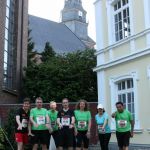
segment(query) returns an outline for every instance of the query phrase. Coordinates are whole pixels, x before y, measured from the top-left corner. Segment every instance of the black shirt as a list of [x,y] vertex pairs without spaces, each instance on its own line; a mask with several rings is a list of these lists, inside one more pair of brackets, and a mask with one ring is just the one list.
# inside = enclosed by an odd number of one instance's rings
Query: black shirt
[[69,128],[70,123],[71,125],[72,117],[74,116],[74,112],[72,110],[68,109],[67,111],[62,110],[58,112],[58,114],[57,118],[60,118],[60,123],[62,124],[63,128]]
[[27,112],[27,114],[23,108],[21,108],[17,110],[16,115],[16,116],[20,116],[20,121],[22,124],[22,130],[18,130],[17,127],[18,129],[18,124],[16,121],[15,125],[15,129],[16,133],[27,133],[28,131],[28,125],[29,119],[30,111]]

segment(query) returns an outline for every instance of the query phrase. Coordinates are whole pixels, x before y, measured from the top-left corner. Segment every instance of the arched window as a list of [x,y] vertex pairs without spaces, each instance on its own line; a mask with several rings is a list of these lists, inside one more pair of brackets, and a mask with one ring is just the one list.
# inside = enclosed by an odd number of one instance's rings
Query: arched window
[[134,101],[134,90],[133,79],[131,78],[129,79],[123,80],[116,83],[117,89],[116,93],[117,95],[117,101],[120,101],[124,103],[124,107],[128,110],[130,111],[134,118],[135,116]]

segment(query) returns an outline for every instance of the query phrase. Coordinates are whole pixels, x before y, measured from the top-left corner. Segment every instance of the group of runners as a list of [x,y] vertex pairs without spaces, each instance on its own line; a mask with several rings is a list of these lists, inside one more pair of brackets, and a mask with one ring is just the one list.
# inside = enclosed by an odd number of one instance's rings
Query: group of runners
[[[30,141],[33,146],[32,150],[37,150],[40,143],[42,150],[49,149],[50,142],[50,138],[53,137],[57,150],[63,150],[63,148],[70,150],[77,149],[75,150],[80,150],[82,149],[87,150],[89,146],[89,142],[91,131],[91,127],[94,128],[95,126],[100,143],[101,150],[109,150],[108,146],[111,135],[111,130],[108,123],[109,119],[108,115],[105,110],[102,104],[98,104],[97,108],[97,112],[98,112],[95,116],[96,126],[91,125],[91,112],[89,111],[88,104],[86,100],[80,100],[77,104],[75,110],[69,109],[69,100],[66,98],[62,99],[62,109],[59,111],[56,110],[57,106],[56,102],[52,101],[50,103],[50,109],[43,108],[43,103],[42,98],[38,97],[35,102],[35,108],[30,109],[30,101],[28,98],[24,98],[23,107],[18,110],[16,114],[16,122],[15,126],[16,130],[15,136],[17,144],[18,150],[24,150],[24,145],[28,143],[28,137],[31,136],[31,140]],[[122,102],[117,102],[116,105],[117,111],[112,114],[112,116],[116,121],[116,134],[118,145],[120,150],[128,150],[129,143],[129,139],[133,136],[133,131],[134,123],[130,112],[124,109]]]

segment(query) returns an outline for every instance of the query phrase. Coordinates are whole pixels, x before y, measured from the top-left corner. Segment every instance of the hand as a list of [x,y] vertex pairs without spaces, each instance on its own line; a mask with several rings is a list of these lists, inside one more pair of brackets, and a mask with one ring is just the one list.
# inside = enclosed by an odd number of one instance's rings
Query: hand
[[70,129],[74,127],[71,123],[69,126]]
[[111,115],[113,119],[114,118],[116,117],[116,112],[113,112],[115,113],[111,113],[113,114]]
[[22,124],[20,124],[17,129],[20,130],[22,130]]
[[33,135],[30,131],[28,134],[28,136],[34,136],[34,133]]
[[50,134],[51,132],[52,134],[53,130],[50,126],[49,131]]
[[45,125],[49,130],[51,128],[49,123],[45,123],[47,124]]
[[88,131],[86,135],[89,140],[90,138],[90,131]]
[[36,123],[32,124],[37,128],[39,125]]
[[59,129],[61,129],[63,127],[61,123],[58,124]]
[[132,130],[130,133],[131,138],[132,138],[134,134]]
[[75,128],[74,135],[77,136],[78,132]]

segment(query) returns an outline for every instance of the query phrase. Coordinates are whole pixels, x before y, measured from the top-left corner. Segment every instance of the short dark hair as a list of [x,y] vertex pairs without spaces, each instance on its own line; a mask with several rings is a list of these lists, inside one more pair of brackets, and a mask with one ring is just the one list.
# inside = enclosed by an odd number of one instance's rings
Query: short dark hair
[[65,100],[67,100],[69,103],[69,99],[68,98],[64,98],[63,97],[62,102]]
[[30,98],[27,98],[27,97],[23,99],[23,103],[28,102],[30,103]]
[[123,102],[119,101],[117,103],[116,101],[116,106],[120,104],[120,105],[124,106]]
[[41,100],[43,102],[42,98],[41,97],[37,97],[35,101],[36,103],[37,100]]

